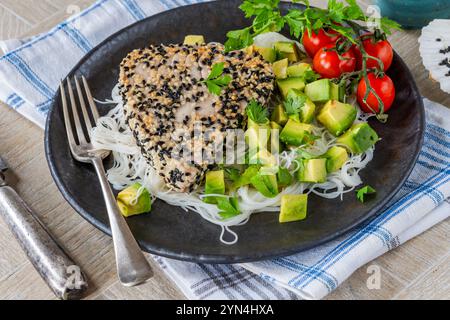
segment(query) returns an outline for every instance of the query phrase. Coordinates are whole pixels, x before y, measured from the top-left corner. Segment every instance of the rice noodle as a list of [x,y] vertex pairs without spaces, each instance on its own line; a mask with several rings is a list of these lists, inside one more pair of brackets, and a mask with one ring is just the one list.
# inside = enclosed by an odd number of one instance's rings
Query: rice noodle
[[[313,193],[327,199],[342,198],[344,194],[351,191],[362,182],[359,173],[373,158],[374,147],[360,155],[352,155],[339,171],[329,174],[326,182],[319,184],[296,183],[283,189],[275,198],[267,198],[254,189],[244,186],[238,189],[234,195],[238,197],[239,206],[241,214],[225,220],[220,215],[216,205],[206,203],[202,200],[205,196],[200,189],[191,194],[175,192],[166,187],[163,181],[142,155],[135,141],[131,131],[125,122],[123,114],[123,106],[117,85],[112,92],[112,100],[103,101],[102,103],[115,105],[113,109],[105,116],[98,120],[97,127],[92,130],[92,142],[96,148],[111,150],[114,158],[114,166],[107,171],[108,180],[116,190],[121,190],[138,182],[144,186],[139,190],[138,195],[146,188],[154,200],[159,199],[171,205],[180,207],[187,212],[191,211],[196,213],[206,220],[221,227],[220,242],[229,245],[235,244],[238,240],[238,236],[230,227],[242,225],[248,222],[251,214],[259,212],[279,212],[282,195],[291,194]],[[330,147],[337,145],[335,137],[322,127],[318,126],[313,132],[318,138],[312,146],[302,146],[303,150],[315,156],[323,155]],[[298,170],[297,154],[296,150],[283,151],[279,156],[280,165],[288,169],[293,173]],[[359,111],[357,122],[366,122],[368,117]],[[225,240],[227,234],[231,240]]]

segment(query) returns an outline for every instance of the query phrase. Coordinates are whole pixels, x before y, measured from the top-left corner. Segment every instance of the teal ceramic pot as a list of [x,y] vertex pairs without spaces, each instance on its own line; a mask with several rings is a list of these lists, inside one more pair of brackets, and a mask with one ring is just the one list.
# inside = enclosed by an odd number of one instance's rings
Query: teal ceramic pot
[[435,19],[450,19],[450,0],[375,0],[375,4],[380,7],[382,16],[385,16],[400,23],[405,28],[420,28],[426,25],[431,21]]

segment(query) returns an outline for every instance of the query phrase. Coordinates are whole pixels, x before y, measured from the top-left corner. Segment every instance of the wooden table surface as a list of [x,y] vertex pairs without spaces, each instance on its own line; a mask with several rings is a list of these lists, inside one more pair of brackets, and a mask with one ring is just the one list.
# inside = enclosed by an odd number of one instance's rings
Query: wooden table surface
[[[44,155],[43,131],[4,104],[0,104],[0,153],[10,165],[15,174],[14,186],[24,199],[38,214],[51,231],[63,244],[89,277],[90,287],[87,299],[184,299],[183,295],[152,261],[156,276],[144,285],[134,288],[123,288],[117,280],[111,239],[85,221],[66,203],[56,187],[50,175]],[[450,220],[448,219],[398,248],[382,256],[358,270],[334,292],[327,299],[450,299]],[[44,32],[68,16],[90,5],[95,0],[0,0],[0,39],[20,38]],[[53,295],[28,261],[4,223],[0,220],[0,299],[54,299]],[[450,96],[441,91],[438,85],[429,80],[419,55],[417,41],[420,31],[399,31],[390,37],[392,44],[408,65],[423,95],[450,108]],[[367,267],[372,264],[379,266],[381,273],[381,288],[369,290],[365,284],[368,278]],[[360,1],[364,6],[366,1]]]

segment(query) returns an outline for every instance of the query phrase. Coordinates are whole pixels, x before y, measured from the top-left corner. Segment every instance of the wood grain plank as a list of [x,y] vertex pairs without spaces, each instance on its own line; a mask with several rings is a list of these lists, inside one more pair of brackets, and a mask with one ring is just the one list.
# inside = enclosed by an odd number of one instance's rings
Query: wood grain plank
[[17,38],[22,34],[31,29],[32,24],[25,20],[17,16],[5,8],[0,6],[0,39],[2,40],[13,39]]
[[[155,274],[155,276],[146,283],[142,285],[132,288],[122,286],[119,282],[116,282],[106,290],[102,292],[100,299],[117,300],[153,300],[176,299],[185,299],[184,295],[179,290],[168,278],[155,262],[149,258]],[[93,298],[99,299],[98,295]]]
[[56,299],[54,295],[39,275],[34,269],[32,265],[28,263],[24,264],[13,273],[12,273],[5,279],[0,282],[0,299],[5,300],[26,300],[41,299],[52,300]]
[[444,256],[449,252],[450,234],[450,219],[448,219],[427,231],[422,235],[411,240],[399,247],[387,253],[376,260],[377,263],[385,269],[396,275],[400,279],[406,283],[410,283],[424,272],[437,263]]
[[75,6],[73,7],[77,6],[76,3],[76,1],[70,0],[56,0],[58,1],[52,0],[42,0],[47,3],[51,6],[56,8],[59,10],[66,10],[70,7]]
[[78,9],[83,10],[91,5],[96,1],[90,0],[75,0],[70,2],[72,3],[68,6],[62,6],[54,11],[54,13],[49,16],[44,20],[34,26],[22,34],[21,37],[28,37],[36,35],[47,31],[51,29],[61,22],[75,14],[78,13]]
[[49,2],[44,1],[40,0],[19,0],[21,1],[13,0],[2,0],[0,5],[14,13],[18,16],[29,22],[34,25],[39,23],[43,21],[59,9],[53,5]]
[[[20,267],[27,262],[27,258],[21,249],[18,243],[12,240],[13,236],[8,227],[1,219],[0,222],[0,280],[1,283],[5,278],[13,273]],[[7,241],[5,240],[10,239]],[[1,291],[0,294],[1,297]]]
[[417,279],[409,286],[393,298],[395,299],[410,300],[424,299],[431,300],[446,300],[450,299],[450,255],[447,255],[442,262],[433,267],[427,272]]

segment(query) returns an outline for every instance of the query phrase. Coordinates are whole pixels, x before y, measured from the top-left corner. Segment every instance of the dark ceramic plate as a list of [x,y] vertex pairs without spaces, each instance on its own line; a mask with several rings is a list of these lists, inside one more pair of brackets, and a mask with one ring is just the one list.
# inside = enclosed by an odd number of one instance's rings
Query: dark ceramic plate
[[[411,74],[399,56],[395,55],[394,62],[389,73],[395,83],[398,93],[387,124],[383,125],[374,120],[371,124],[383,139],[378,143],[374,159],[361,174],[364,182],[376,188],[378,192],[375,199],[365,204],[358,203],[353,193],[346,194],[344,201],[324,199],[312,196],[309,203],[308,217],[305,221],[285,224],[278,224],[278,213],[267,213],[255,214],[245,226],[233,228],[239,235],[239,242],[231,246],[223,245],[219,240],[220,228],[207,222],[194,213],[189,213],[157,200],[151,213],[127,219],[129,226],[144,250],[159,255],[182,260],[210,263],[225,263],[246,262],[293,254],[326,242],[361,224],[379,213],[401,186],[410,173],[417,158],[422,142],[424,123],[424,111],[422,101]],[[101,99],[109,98],[111,91],[118,78],[118,66],[123,57],[132,50],[153,43],[181,43],[187,34],[204,34],[207,40],[223,42],[227,31],[249,25],[238,7],[241,1],[227,0],[189,6],[169,11],[142,21],[121,31],[107,40],[90,53],[76,66],[71,75],[86,75],[96,98]],[[83,217],[103,231],[110,234],[107,215],[96,174],[92,166],[74,161],[68,147],[59,95],[57,95],[48,118],[45,143],[47,157],[52,175],[65,198]],[[107,107],[99,106],[103,114],[107,112]],[[105,165],[112,164],[110,158]],[[289,4],[283,4],[285,10]]]

